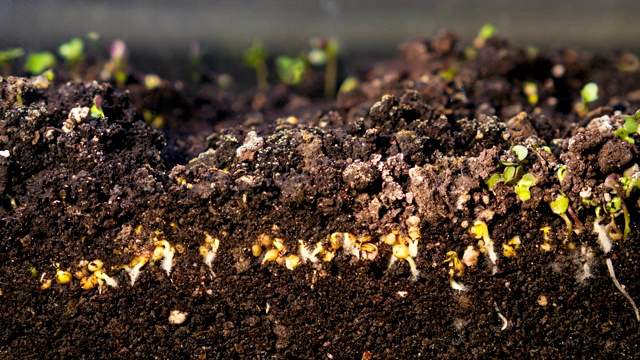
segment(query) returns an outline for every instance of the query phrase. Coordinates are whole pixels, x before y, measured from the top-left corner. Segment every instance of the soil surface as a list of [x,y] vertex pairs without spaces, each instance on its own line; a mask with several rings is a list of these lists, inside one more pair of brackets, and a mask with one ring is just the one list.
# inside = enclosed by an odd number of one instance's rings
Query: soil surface
[[[0,86],[0,356],[9,359],[59,358],[336,359],[490,358],[633,358],[640,351],[639,320],[631,300],[640,301],[639,185],[639,148],[615,134],[640,106],[640,72],[620,62],[630,58],[624,52],[595,55],[571,48],[542,53],[513,46],[498,36],[469,49],[451,32],[443,31],[431,39],[418,39],[401,45],[396,59],[362,67],[359,85],[329,101],[322,97],[322,73],[310,74],[300,86],[273,85],[268,92],[235,93],[221,86],[211,73],[195,89],[164,81],[154,88],[144,87],[145,74],[131,73],[126,84],[94,82],[90,66],[78,82],[62,67],[53,83],[41,77],[3,77]],[[588,81],[599,85],[598,100],[584,105],[579,92]],[[99,96],[106,118],[83,115]],[[521,193],[524,179],[534,178],[527,201]],[[569,203],[555,214],[550,204],[559,199]],[[487,185],[494,173],[508,178]],[[625,296],[613,281],[608,265],[612,268]],[[524,89],[535,83],[535,97]]]

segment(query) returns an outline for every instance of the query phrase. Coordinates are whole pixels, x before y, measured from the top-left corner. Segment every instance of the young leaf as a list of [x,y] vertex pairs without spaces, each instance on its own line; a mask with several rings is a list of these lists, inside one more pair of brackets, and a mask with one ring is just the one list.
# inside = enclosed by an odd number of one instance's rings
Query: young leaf
[[630,116],[626,116],[624,117],[625,121],[624,126],[625,131],[629,134],[632,134],[636,132],[638,128],[638,122],[634,117]]
[[528,150],[525,146],[521,145],[515,145],[510,148],[511,151],[515,153],[519,161],[520,161],[524,160],[527,156],[528,154]]
[[28,57],[25,66],[25,70],[34,75],[38,75],[46,70],[55,66],[57,62],[54,54],[45,51],[45,52],[32,53]]
[[520,200],[525,201],[529,200],[531,197],[530,191],[530,187],[535,186],[536,180],[535,175],[527,173],[519,180],[516,186],[515,190],[516,194]]
[[498,183],[501,182],[505,181],[504,177],[501,174],[495,173],[491,175],[490,178],[485,181],[485,183],[490,189]]
[[75,37],[68,42],[61,45],[58,50],[59,54],[63,58],[67,61],[73,63],[77,62],[81,60],[83,56],[84,47],[84,43],[81,38]]
[[581,93],[582,101],[586,104],[598,100],[598,86],[595,82],[591,82],[589,83],[588,83],[582,88]]
[[554,213],[560,215],[560,214],[564,214],[567,210],[569,205],[569,201],[568,197],[564,194],[560,193],[555,200],[549,203],[551,208]]
[[560,166],[557,171],[557,176],[559,180],[560,183],[562,183],[565,177],[567,172],[566,165],[564,165],[564,164]]

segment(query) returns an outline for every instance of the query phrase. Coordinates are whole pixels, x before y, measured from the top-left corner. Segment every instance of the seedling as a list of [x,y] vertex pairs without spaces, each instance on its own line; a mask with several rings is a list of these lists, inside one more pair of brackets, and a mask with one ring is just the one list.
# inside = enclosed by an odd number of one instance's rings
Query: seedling
[[10,64],[12,61],[21,57],[24,55],[24,50],[21,48],[11,48],[4,50],[0,51],[0,66],[3,70],[3,74],[10,74]]
[[360,82],[356,77],[350,76],[349,75],[342,83],[339,89],[339,94],[345,94],[350,92],[354,90],[359,86]]
[[516,155],[517,161],[515,162],[499,162],[505,166],[502,174],[496,173],[492,174],[489,179],[484,182],[490,189],[498,183],[502,182],[506,185],[516,185],[515,190],[516,194],[520,200],[525,201],[529,200],[531,196],[529,189],[536,184],[536,177],[532,174],[524,174],[524,169],[522,165],[528,155],[528,149],[522,145],[515,145],[509,149]]
[[91,116],[93,118],[100,118],[105,119],[105,115],[103,109],[102,110],[103,103],[103,99],[100,95],[96,95],[94,98],[94,102],[90,110]]
[[301,83],[304,74],[307,66],[304,60],[300,58],[296,57],[278,56],[275,62],[276,67],[278,76],[282,82],[288,85],[297,85]]
[[57,63],[55,55],[52,52],[43,52],[31,53],[27,58],[25,66],[26,71],[33,75],[38,75],[42,73],[46,70],[55,67],[56,63]]
[[536,184],[536,179],[534,175],[528,173],[523,176],[518,182],[515,189],[516,194],[520,200],[525,201],[529,200],[531,198],[531,194],[529,189]]
[[205,264],[208,266],[214,276],[212,268],[212,263],[216,256],[218,251],[220,242],[219,239],[213,237],[207,233],[205,233],[205,245],[200,246],[199,250],[202,257],[203,256]]
[[526,96],[527,96],[527,100],[530,105],[535,105],[537,104],[539,100],[538,89],[537,85],[533,82],[525,82],[523,85],[523,91]]
[[102,79],[106,81],[110,79],[114,79],[119,87],[123,87],[128,78],[127,69],[127,47],[123,40],[115,40],[112,44],[109,49],[110,60],[105,64],[101,75]]
[[75,37],[68,42],[62,44],[58,49],[58,53],[68,64],[75,65],[81,62],[84,58],[84,43],[82,39],[78,37]]
[[474,225],[470,229],[470,233],[477,239],[483,239],[478,242],[478,246],[481,253],[487,254],[492,268],[492,274],[497,274],[497,255],[494,249],[494,241],[490,238],[487,224],[483,221],[475,221]]
[[566,164],[565,166],[564,164],[558,168],[556,172],[559,182],[562,183],[566,176],[567,172]]
[[172,262],[175,252],[175,248],[165,239],[161,240],[154,238],[155,249],[151,258],[151,261],[156,262],[162,260],[161,266],[169,276],[172,268]]
[[255,69],[258,87],[262,91],[267,91],[269,87],[268,80],[267,82],[268,72],[266,64],[267,53],[265,48],[261,41],[254,41],[251,47],[244,51],[244,62],[248,65]]
[[57,283],[61,285],[68,284],[73,278],[73,276],[70,271],[62,270],[61,271],[59,263],[55,264],[56,269],[56,273],[55,278]]
[[597,100],[598,100],[598,93],[599,89],[597,83],[591,82],[585,85],[580,92],[583,105],[584,112],[589,112],[588,104]]
[[569,206],[569,198],[561,191],[557,196],[555,200],[550,202],[549,204],[553,212],[558,215],[562,217],[566,224],[567,228],[567,232],[565,242],[569,240],[573,231],[573,226],[569,218],[566,213]]
[[511,239],[505,244],[504,243],[502,244],[503,250],[503,255],[508,258],[515,257],[517,252],[516,252],[520,247],[521,243],[520,236],[516,236]]
[[132,260],[128,265],[123,265],[123,269],[129,274],[131,282],[131,286],[135,286],[134,285],[136,281],[139,276],[141,269],[150,260],[148,256],[140,255],[142,256],[135,256]]
[[488,23],[488,24],[483,25],[478,34],[476,38],[473,42],[474,47],[479,49],[485,46],[486,41],[497,35],[498,31],[496,27],[492,24]]
[[621,139],[633,144],[636,141],[630,136],[638,132],[638,120],[640,120],[640,109],[632,116],[628,115],[624,117],[625,121],[624,125],[615,132],[615,135]]
[[463,263],[459,259],[457,253],[454,251],[450,251],[446,253],[447,258],[442,263],[449,263],[449,278],[450,286],[455,290],[462,291],[466,291],[468,290],[466,286],[460,283],[456,282],[454,277],[459,277],[464,275],[464,271],[465,267]]
[[308,57],[311,64],[316,65],[320,65],[325,64],[325,98],[334,98],[337,85],[338,61],[339,46],[337,40],[332,38],[322,38],[320,39],[311,39],[311,49]]

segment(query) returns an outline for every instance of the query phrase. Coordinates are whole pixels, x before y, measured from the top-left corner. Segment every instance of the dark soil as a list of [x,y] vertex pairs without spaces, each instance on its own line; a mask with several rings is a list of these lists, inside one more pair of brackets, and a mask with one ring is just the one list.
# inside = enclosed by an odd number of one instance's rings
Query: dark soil
[[[365,68],[358,88],[325,102],[317,75],[295,89],[276,84],[267,94],[253,92],[236,94],[205,81],[194,92],[166,81],[154,90],[144,89],[142,75],[133,73],[126,87],[94,82],[65,82],[65,69],[58,69],[58,81],[44,88],[36,78],[6,77],[0,81],[0,151],[9,151],[0,160],[0,356],[9,359],[56,358],[281,358],[320,359],[505,358],[634,358],[640,350],[639,322],[631,305],[611,280],[605,261],[611,259],[617,278],[633,300],[640,301],[639,196],[615,178],[640,160],[638,147],[613,135],[640,106],[640,72],[619,70],[620,53],[594,55],[578,50],[555,50],[542,54],[514,47],[502,38],[492,38],[469,59],[454,34],[442,31],[437,37],[403,43],[397,59]],[[478,220],[486,223],[497,254],[495,265],[486,254],[450,278],[447,252],[454,251],[461,260],[468,246],[482,250],[470,230]],[[537,179],[529,201],[519,200],[512,185],[486,186],[485,180],[505,167],[514,162]],[[84,290],[78,277],[66,284],[56,284],[56,270],[90,274],[85,263],[99,258],[118,285]],[[124,266],[139,256],[150,257],[163,238],[176,250],[169,275],[160,261],[144,264],[134,286]],[[395,231],[400,239],[419,238],[414,260],[419,274],[413,277],[408,260],[397,260],[391,267],[392,247],[378,238]],[[68,119],[72,108],[92,106],[95,95],[103,97],[105,118]],[[346,241],[330,262],[319,259],[332,249],[331,234],[346,231],[358,238],[350,252]],[[568,196],[573,234],[549,205],[561,192]],[[624,239],[614,229],[624,229],[623,211],[607,213],[607,203],[617,195],[629,211],[631,233]],[[599,99],[583,111],[579,90],[590,80],[600,85]],[[289,255],[309,253],[320,246],[325,250],[315,263],[309,258],[290,271]],[[599,206],[600,223],[614,247],[606,255],[593,228]],[[144,124],[145,109],[163,117],[162,130]],[[539,101],[532,104],[522,89],[525,81],[537,84]],[[506,257],[502,247],[516,235],[521,241],[514,257]],[[213,237],[220,241],[210,269],[204,260]],[[519,163],[511,146],[526,145],[529,155]],[[183,322],[169,320],[174,309],[187,315]],[[269,250],[278,248],[277,261],[263,261]],[[379,252],[366,252],[367,235]],[[567,175],[561,182],[556,174],[564,163]],[[267,242],[264,235],[282,240]]]

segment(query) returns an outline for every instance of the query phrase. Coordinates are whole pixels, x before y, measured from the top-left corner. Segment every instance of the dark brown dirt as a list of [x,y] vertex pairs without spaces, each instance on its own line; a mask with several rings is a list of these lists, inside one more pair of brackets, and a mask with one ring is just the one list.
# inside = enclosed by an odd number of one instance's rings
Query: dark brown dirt
[[[140,73],[132,75],[125,90],[109,83],[60,81],[40,89],[35,78],[8,77],[0,80],[0,151],[9,151],[0,160],[0,355],[9,359],[54,358],[286,358],[307,359],[516,358],[634,358],[639,350],[639,322],[631,305],[610,279],[605,259],[611,259],[618,279],[633,300],[640,301],[639,205],[637,192],[623,190],[622,173],[638,161],[638,147],[613,135],[640,106],[640,73],[618,70],[619,54],[596,56],[574,49],[538,54],[511,46],[504,38],[492,38],[469,59],[454,34],[442,31],[436,38],[411,41],[401,46],[398,59],[369,68],[357,89],[328,102],[314,95],[314,82],[293,89],[277,84],[270,92],[238,94],[204,83],[195,94],[167,82],[152,91],[143,87]],[[449,275],[448,252],[453,250],[461,260],[468,246],[482,250],[470,230],[478,220],[486,223],[497,254],[495,265],[484,253],[461,274]],[[69,284],[56,284],[56,269],[88,272],[86,261],[103,260],[105,272],[119,284],[84,290],[76,277]],[[529,201],[519,200],[513,186],[500,183],[490,188],[484,183],[491,175],[517,165],[537,179]],[[134,286],[123,266],[140,256],[150,256],[163,238],[176,250],[169,275],[160,260],[143,266]],[[411,255],[420,273],[414,278],[408,261],[394,259],[394,249],[378,238],[396,230],[399,237],[419,237],[417,254]],[[353,252],[345,242],[331,261],[304,259],[304,255],[322,246],[325,254],[332,249],[331,235],[337,232],[351,233],[357,237]],[[72,108],[92,105],[95,95],[103,97],[105,118],[67,119]],[[617,195],[628,208],[631,231],[626,238],[617,238],[615,228],[624,229],[622,210],[609,216],[606,204]],[[562,192],[570,199],[567,215],[577,233],[569,234],[565,221],[548,206]],[[594,231],[597,207],[614,247],[606,255]],[[599,100],[582,109],[579,90],[590,80],[600,85]],[[164,117],[164,128],[158,131],[144,124],[145,109]],[[209,269],[201,251],[215,237],[220,247]],[[536,82],[540,101],[532,105],[523,90],[524,82]],[[503,247],[516,235],[521,240],[515,256],[507,257]],[[511,146],[526,145],[529,156],[519,162]],[[284,261],[295,254],[304,260],[291,271]],[[277,248],[278,261],[264,262],[268,250]],[[172,311],[185,313],[184,322],[173,322]],[[377,244],[377,253],[366,252],[364,244]],[[557,173],[566,164],[566,177],[560,182]],[[259,243],[265,235],[282,240]]]

